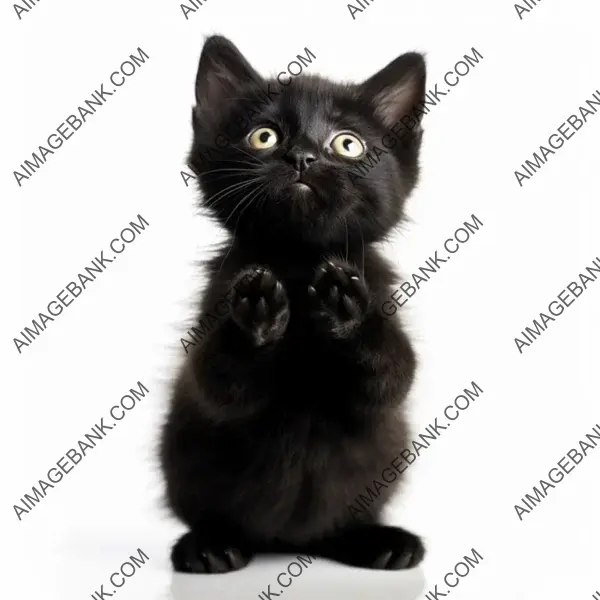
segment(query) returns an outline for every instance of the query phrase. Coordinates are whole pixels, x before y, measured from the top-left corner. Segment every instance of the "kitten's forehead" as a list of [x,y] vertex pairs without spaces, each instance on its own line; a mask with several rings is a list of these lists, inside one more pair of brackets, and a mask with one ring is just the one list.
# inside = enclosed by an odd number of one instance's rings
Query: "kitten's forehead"
[[332,122],[341,121],[346,111],[344,107],[354,99],[354,91],[351,86],[334,83],[315,75],[308,75],[295,78],[288,87],[283,89],[276,107],[280,115],[288,122],[293,122],[298,129],[307,133],[317,135],[328,129]]

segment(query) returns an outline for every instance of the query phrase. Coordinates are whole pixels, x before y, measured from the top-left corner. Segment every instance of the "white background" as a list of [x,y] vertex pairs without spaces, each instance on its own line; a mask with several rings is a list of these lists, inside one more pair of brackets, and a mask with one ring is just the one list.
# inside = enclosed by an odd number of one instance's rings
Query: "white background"
[[[2,93],[1,249],[2,263],[1,359],[3,411],[1,509],[3,589],[10,598],[86,598],[139,547],[152,558],[119,592],[120,599],[169,597],[168,547],[182,530],[160,506],[161,487],[154,455],[158,429],[166,406],[166,387],[184,353],[178,340],[190,320],[192,302],[204,279],[194,264],[221,237],[217,228],[195,212],[193,187],[186,188],[180,175],[191,138],[190,116],[197,63],[205,35],[219,33],[228,36],[263,74],[278,73],[307,46],[317,57],[308,71],[359,82],[407,50],[426,52],[430,87],[474,46],[485,58],[425,118],[422,183],[407,205],[411,220],[385,250],[403,274],[416,270],[473,213],[485,226],[407,303],[404,312],[422,360],[411,400],[411,421],[416,432],[425,428],[473,380],[485,393],[409,469],[409,486],[390,511],[390,520],[423,535],[430,550],[422,567],[430,590],[473,547],[485,558],[451,594],[456,599],[588,599],[600,585],[600,447],[594,451],[521,523],[512,508],[600,419],[598,372],[600,283],[596,282],[520,356],[512,339],[600,253],[599,157],[600,115],[596,115],[532,178],[519,187],[512,172],[600,86],[597,4],[589,0],[542,2],[520,20],[511,1],[377,0],[353,20],[344,1],[210,0],[186,20],[177,2],[44,0],[19,20],[9,2],[1,7]],[[140,379],[151,393],[37,506],[19,522],[13,504]],[[151,225],[42,335],[19,355],[12,340],[139,213]],[[151,57],[21,189],[11,173],[139,47]],[[252,598],[259,592],[248,586],[238,596]],[[337,596],[334,583],[322,592],[324,598]]]

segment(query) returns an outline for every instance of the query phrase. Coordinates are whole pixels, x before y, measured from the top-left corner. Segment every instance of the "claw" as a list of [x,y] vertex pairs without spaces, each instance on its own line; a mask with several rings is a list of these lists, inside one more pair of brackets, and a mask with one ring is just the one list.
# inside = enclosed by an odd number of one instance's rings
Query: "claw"
[[336,272],[336,271],[339,272],[344,270],[341,266],[337,265],[333,262],[330,260],[326,260],[326,263],[329,267],[331,271]]
[[238,304],[237,309],[243,316],[247,315],[249,311],[249,299],[245,297],[240,300]]
[[258,316],[261,320],[265,319],[268,313],[268,306],[264,297],[261,297],[261,298],[256,307],[256,309]]
[[360,315],[359,310],[356,304],[347,294],[342,297],[342,303],[344,307],[350,316],[355,319]]
[[373,561],[373,567],[377,569],[385,569],[388,565],[394,553],[390,550],[383,552]]
[[337,274],[339,281],[343,287],[349,285],[350,281],[348,277],[348,275],[343,269],[339,269],[339,270]]
[[327,272],[327,271],[321,264],[317,269],[315,274],[314,283],[318,283]]
[[241,296],[241,295],[239,296],[234,296],[234,304],[237,306],[241,304],[244,300],[248,300],[246,296]]

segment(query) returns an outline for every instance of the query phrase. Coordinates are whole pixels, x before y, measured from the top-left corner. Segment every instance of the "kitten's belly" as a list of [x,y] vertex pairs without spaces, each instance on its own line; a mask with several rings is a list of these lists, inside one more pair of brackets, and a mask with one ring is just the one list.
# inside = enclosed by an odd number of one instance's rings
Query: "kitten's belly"
[[[245,529],[256,537],[268,539],[276,538],[290,542],[300,543],[325,534],[371,511],[378,513],[395,490],[399,481],[388,474],[386,483],[382,477],[382,471],[388,467],[404,446],[405,428],[401,421],[391,415],[384,423],[347,433],[342,423],[333,424],[307,417],[286,429],[283,422],[278,432],[258,442],[248,463],[252,490],[239,507],[241,520]],[[384,484],[374,486],[374,480]]]
[[[388,397],[385,403],[375,396],[380,390],[396,387],[385,383],[386,373],[375,373],[361,362],[350,344],[330,344],[308,327],[302,327],[301,319],[289,328],[272,357],[273,362],[252,378],[241,381],[249,405],[254,398],[269,398],[260,414],[243,425],[243,440],[237,440],[235,430],[229,443],[236,448],[237,465],[232,466],[228,480],[229,492],[219,496],[218,501],[226,505],[248,533],[259,538],[301,543],[327,534],[359,517],[361,507],[378,514],[399,484],[399,474],[389,467],[406,445],[406,427],[396,408],[374,408],[391,402]],[[387,469],[387,482],[381,475]],[[373,356],[372,364],[377,365],[377,357]],[[381,352],[391,351],[382,347]]]

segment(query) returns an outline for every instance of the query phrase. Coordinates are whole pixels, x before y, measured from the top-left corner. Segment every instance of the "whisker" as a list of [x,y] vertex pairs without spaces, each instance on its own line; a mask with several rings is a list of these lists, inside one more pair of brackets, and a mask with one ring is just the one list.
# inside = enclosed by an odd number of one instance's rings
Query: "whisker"
[[245,161],[229,159],[225,159],[222,161],[226,164],[243,164],[247,165],[254,166],[262,164],[257,158],[249,154],[247,155],[254,160],[250,161],[243,160]]
[[[265,163],[259,159],[251,154],[244,152],[253,161],[243,160],[238,160],[221,156],[219,159],[222,162],[227,165],[234,164],[242,164],[250,166],[254,166],[260,165]],[[207,152],[206,148],[201,149],[203,152]],[[213,148],[209,147],[209,150],[217,151]],[[237,148],[237,150],[244,151],[240,148]],[[205,173],[209,171],[205,171]]]
[[[230,218],[234,215],[236,211],[240,206],[252,193],[256,191],[257,190],[252,190],[254,191],[251,191],[245,196],[238,203],[227,218],[225,222],[224,221],[224,225],[226,225]],[[259,188],[257,189],[260,189],[260,185]]]
[[243,178],[243,175],[238,173],[232,173],[230,174],[214,175],[210,181],[214,183],[225,183],[219,180],[225,179],[229,179],[236,178],[239,180],[242,179],[243,181],[247,181]]
[[238,150],[239,150],[248,156],[259,161],[261,164],[265,165],[266,163],[256,156],[254,156],[250,154],[241,148],[238,148]]
[[260,194],[261,190],[265,188],[268,183],[269,182],[264,182],[257,190],[257,194],[250,200],[245,205],[240,212],[239,216],[238,217],[238,221],[239,221],[243,213],[257,198]]
[[361,234],[362,250],[362,273],[364,279],[365,273],[365,249],[363,231],[359,221],[359,229]]
[[348,262],[349,242],[349,236],[347,219],[343,216],[345,226],[346,236],[346,262]]
[[210,173],[221,172],[229,172],[233,171],[240,172],[252,172],[252,169],[234,168],[221,168],[217,169],[214,169],[207,171],[201,173],[201,176],[203,176]]
[[359,220],[356,216],[356,221],[358,225],[360,234],[361,235],[362,251],[362,274],[364,278],[365,268],[365,253],[364,238],[362,228]]
[[254,184],[262,178],[258,177],[251,180],[246,180],[241,182],[235,183],[221,190],[212,196],[206,199],[204,203],[208,206],[211,206],[216,203],[217,199],[221,200],[226,197],[230,194],[238,191],[250,185]]
[[211,196],[205,199],[207,201],[214,201],[222,195],[239,188],[245,185],[245,184],[249,184],[253,182],[253,180],[249,181],[244,179],[243,181],[234,183],[220,190]]
[[231,178],[236,177],[239,179],[243,179],[248,174],[256,175],[256,173],[250,170],[246,169],[239,169],[241,170],[234,169],[229,170],[223,170],[226,172],[223,174],[219,174],[219,171],[216,171],[207,177],[206,181],[215,181],[224,178]]
[[228,165],[231,164],[241,164],[249,166],[254,167],[261,164],[258,160],[249,161],[235,160],[227,160],[222,162]]
[[[232,242],[229,249],[224,258],[219,268],[218,272],[219,274],[228,257],[235,243],[237,230],[239,226],[241,217],[244,209],[242,211],[238,217],[234,231],[232,237]],[[266,186],[268,182],[264,182],[256,191],[257,193]],[[237,208],[237,205],[236,208],[227,219],[228,220],[234,213]],[[242,201],[250,196],[252,193],[251,191]],[[250,200],[245,208],[253,201]]]
[[267,193],[263,193],[263,195],[258,204],[257,209],[258,209],[262,208],[268,198],[268,194]]
[[245,97],[228,97],[227,100],[248,100],[252,102],[259,102],[259,100]]
[[235,243],[236,239],[237,227],[237,223],[236,226],[232,235],[232,241],[229,248],[222,261],[217,272],[217,274],[219,274],[229,255]]
[[[235,190],[232,190],[228,195],[237,193],[241,193],[245,192],[247,188],[239,188]],[[226,206],[221,207],[223,208],[218,209],[218,215],[221,216],[223,215],[227,208]],[[214,211],[218,205],[218,204],[214,203],[214,202],[210,205],[206,207],[209,208]],[[226,196],[224,196],[218,200],[220,200],[220,201],[225,199]]]

